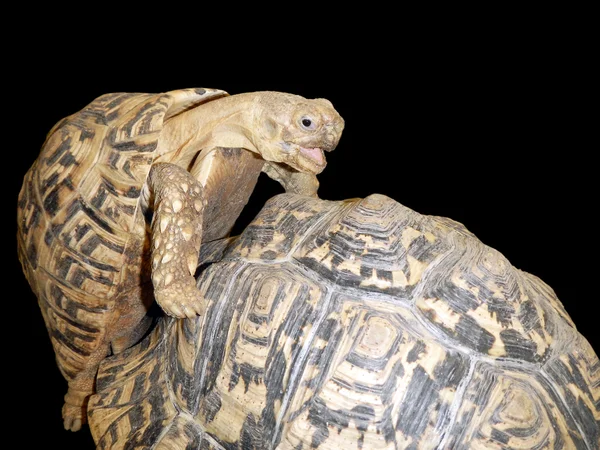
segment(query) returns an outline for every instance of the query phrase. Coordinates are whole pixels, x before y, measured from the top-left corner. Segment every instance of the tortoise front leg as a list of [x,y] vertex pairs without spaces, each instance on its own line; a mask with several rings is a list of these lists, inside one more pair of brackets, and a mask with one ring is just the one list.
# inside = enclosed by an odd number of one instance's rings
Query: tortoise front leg
[[272,162],[266,162],[263,167],[262,171],[272,179],[279,182],[284,188],[286,192],[299,194],[314,197],[318,197],[317,192],[319,185],[316,175],[308,173],[300,172],[284,164]]
[[202,234],[202,217],[205,204],[202,187],[188,172],[176,165],[167,163],[157,163],[152,168],[149,175],[149,186],[154,198],[154,213],[152,221],[151,249],[152,279],[156,301],[167,314],[178,318],[193,317],[204,312],[203,298],[197,288],[194,274],[197,267]]

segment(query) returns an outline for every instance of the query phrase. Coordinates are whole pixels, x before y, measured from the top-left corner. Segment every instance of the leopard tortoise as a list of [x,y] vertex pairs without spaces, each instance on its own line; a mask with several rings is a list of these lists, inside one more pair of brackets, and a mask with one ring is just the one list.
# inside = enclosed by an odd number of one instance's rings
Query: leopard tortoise
[[216,261],[199,271],[198,286],[207,302],[206,313],[193,319],[166,318],[139,344],[101,362],[96,393],[90,400],[89,423],[97,448],[229,449],[599,449],[600,361],[587,340],[579,333],[551,288],[538,278],[513,267],[502,254],[481,242],[462,225],[447,218],[420,214],[381,194],[344,201],[327,201],[294,194],[282,194],[270,199],[256,218]]
[[160,94],[120,93],[102,95],[78,112],[60,121],[49,133],[39,156],[25,176],[18,203],[18,248],[23,270],[38,300],[54,348],[57,364],[69,385],[63,409],[64,428],[76,431],[86,419],[86,404],[93,387],[99,362],[110,352],[119,352],[133,344],[146,332],[151,322],[147,312],[154,299],[167,314],[178,317],[192,317],[203,311],[204,302],[194,280],[200,245],[227,236],[254,188],[261,171],[282,184],[287,191],[316,197],[318,182],[316,176],[326,165],[323,152],[335,149],[345,123],[327,99],[312,99],[279,92],[252,92],[232,95],[220,90],[199,88],[174,91]]

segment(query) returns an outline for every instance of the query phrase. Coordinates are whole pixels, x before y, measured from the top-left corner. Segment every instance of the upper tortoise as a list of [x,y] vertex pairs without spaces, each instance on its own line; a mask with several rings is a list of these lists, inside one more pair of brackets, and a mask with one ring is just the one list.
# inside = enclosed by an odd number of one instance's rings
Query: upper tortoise
[[551,288],[537,277],[513,267],[502,254],[485,245],[460,224],[446,218],[420,214],[383,195],[337,202],[283,193],[271,200],[217,262],[205,266],[197,281],[207,301],[206,314],[189,320],[161,319],[157,327],[136,346],[104,360],[99,368],[97,393],[90,400],[89,425],[98,448],[299,450],[304,449],[509,450],[574,449],[597,450],[600,446],[600,361],[587,340],[579,333]]
[[146,313],[154,298],[167,315],[189,318],[203,312],[204,302],[194,280],[201,245],[227,236],[251,194],[261,171],[282,184],[286,191],[316,197],[318,185],[316,177],[327,165],[323,152],[335,149],[345,123],[329,101],[276,92],[255,92],[231,95],[216,89],[187,89],[158,94],[116,93],[101,96],[76,113],[60,121],[50,130],[39,156],[25,176],[18,202],[18,248],[23,270],[38,300],[56,355],[56,361],[69,386],[63,410],[65,428],[77,431],[85,420],[87,400],[92,392],[98,365],[111,349],[115,354],[132,345],[146,332],[151,320]]

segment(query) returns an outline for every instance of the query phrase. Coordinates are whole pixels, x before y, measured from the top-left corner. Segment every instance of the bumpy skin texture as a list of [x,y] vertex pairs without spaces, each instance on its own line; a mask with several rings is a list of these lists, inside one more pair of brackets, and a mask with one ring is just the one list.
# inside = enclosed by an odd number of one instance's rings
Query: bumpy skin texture
[[189,321],[162,320],[148,338],[125,353],[106,359],[99,370],[98,393],[90,399],[90,427],[98,448],[345,449],[597,449],[600,443],[600,360],[590,345],[577,330],[551,288],[534,276],[516,269],[498,252],[482,243],[462,225],[446,218],[421,215],[380,194],[338,203],[284,193],[271,199],[238,239],[232,242],[220,261],[209,266],[199,276],[198,285],[207,302],[206,314]]
[[152,278],[155,298],[162,308],[169,311],[178,317],[192,317],[203,312],[204,304],[196,285],[194,275],[198,262],[202,232],[202,212],[205,206],[200,184],[185,170],[173,164],[158,163],[152,167],[149,178],[149,184],[154,194],[154,214],[152,224],[153,245],[151,254],[152,262]]
[[227,237],[262,172],[269,173],[268,164],[278,165],[277,179],[286,189],[316,195],[316,176],[325,166],[323,151],[334,150],[343,129],[343,120],[326,99],[309,100],[286,93],[264,92],[233,95],[214,89],[187,89],[160,94],[119,93],[102,95],[80,111],[60,121],[50,132],[39,156],[25,176],[18,203],[18,248],[23,270],[37,298],[55,351],[57,364],[69,385],[63,410],[64,428],[77,431],[86,420],[86,402],[94,387],[98,364],[110,352],[119,353],[139,340],[152,324],[146,313],[155,299],[167,314],[177,317],[193,316],[204,311],[203,299],[194,285],[193,274],[201,244]]

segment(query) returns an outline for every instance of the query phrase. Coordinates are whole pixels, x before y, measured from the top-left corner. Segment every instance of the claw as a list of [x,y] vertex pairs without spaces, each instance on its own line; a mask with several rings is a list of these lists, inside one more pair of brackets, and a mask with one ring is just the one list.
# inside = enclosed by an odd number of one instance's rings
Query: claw
[[203,315],[205,312],[205,301],[202,297],[201,299],[192,303],[192,307],[197,315]]
[[82,417],[83,411],[81,406],[77,406],[71,405],[64,403],[62,412],[63,418],[63,425],[65,430],[75,432],[80,430],[84,422],[84,418]]
[[166,312],[171,315],[178,318],[184,318],[185,316],[183,312],[177,304],[172,304]]
[[69,418],[65,423],[65,429],[74,432],[81,430],[82,422],[80,419],[75,419]]
[[195,309],[193,307],[193,303],[190,305],[181,305],[181,309],[182,309],[185,316],[186,317],[192,319],[197,316]]
[[194,277],[190,276],[189,278],[182,279],[178,281],[173,281],[166,287],[155,291],[155,296],[156,300],[161,307],[168,315],[180,318],[188,318],[192,319],[204,313],[204,305],[205,301],[196,286]]

